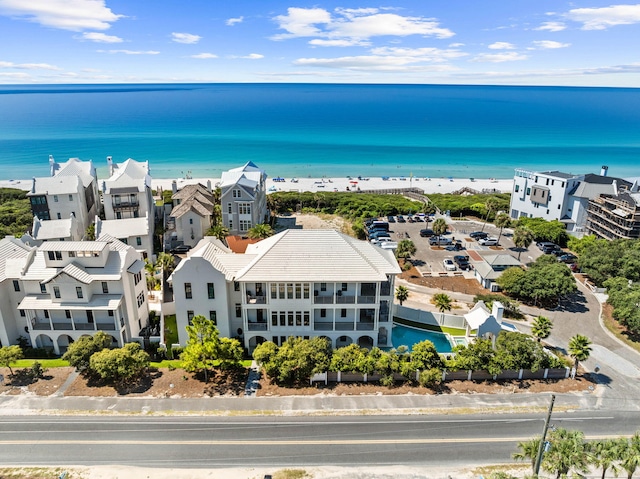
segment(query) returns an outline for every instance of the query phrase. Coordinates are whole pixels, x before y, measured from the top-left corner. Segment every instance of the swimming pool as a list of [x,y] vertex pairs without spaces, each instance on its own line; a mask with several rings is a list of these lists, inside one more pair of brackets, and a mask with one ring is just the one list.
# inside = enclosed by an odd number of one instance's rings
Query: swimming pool
[[452,346],[446,334],[432,331],[419,329],[399,324],[394,324],[392,331],[392,342],[394,349],[402,345],[408,346],[410,350],[414,344],[427,340],[431,341],[439,353],[448,353],[452,352]]

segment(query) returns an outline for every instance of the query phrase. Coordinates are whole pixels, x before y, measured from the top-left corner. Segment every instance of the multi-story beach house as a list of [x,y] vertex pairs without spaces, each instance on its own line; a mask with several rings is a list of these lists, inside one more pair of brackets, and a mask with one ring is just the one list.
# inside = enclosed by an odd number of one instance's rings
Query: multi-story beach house
[[185,328],[195,315],[202,315],[215,321],[222,336],[239,338],[250,352],[259,344],[268,340],[281,344],[290,336],[310,337],[321,336],[328,338],[334,348],[354,343],[366,347],[391,345],[392,313],[395,277],[401,271],[392,251],[383,249],[332,230],[287,230],[257,243],[248,245],[245,254],[234,254],[214,238],[208,237],[201,241],[177,267],[170,278],[173,288],[180,345],[185,345],[187,340]]
[[44,221],[66,219],[73,215],[78,221],[79,226],[83,232],[93,221],[99,209],[99,201],[96,171],[91,160],[84,162],[74,157],[63,163],[58,163],[50,155],[50,177],[33,178],[32,188],[27,194],[30,200],[33,215]]
[[214,196],[209,187],[199,184],[187,185],[178,191],[174,191],[172,197],[173,205],[168,222],[167,228],[172,235],[171,245],[182,244],[193,246],[197,244],[205,235],[208,229],[211,228],[215,201]]
[[492,292],[496,292],[500,290],[497,280],[506,269],[513,267],[522,267],[522,263],[514,257],[508,254],[498,254],[496,255],[488,255],[482,257],[482,261],[476,264],[474,268],[474,275],[478,282],[485,288]]
[[558,171],[537,172],[520,169],[515,169],[514,184],[511,197],[510,214],[511,218],[516,219],[521,217],[542,218],[549,221],[558,220],[564,223],[569,233],[581,234],[585,232],[587,220],[587,210],[589,201],[605,193],[612,193],[614,189],[614,184],[630,184],[623,179],[607,176],[608,167],[603,166],[600,175],[590,174],[575,175]]
[[85,335],[89,335],[101,330],[112,336],[114,346],[121,346],[132,340],[138,340],[142,328],[148,326],[149,312],[143,262],[134,248],[111,237],[102,241],[47,241],[36,247],[29,247],[9,236],[0,242],[0,285],[4,300],[0,306],[0,340],[4,344],[16,344],[18,336],[27,337],[33,346],[52,349],[57,355],[63,353],[71,342]]
[[589,201],[586,230],[588,234],[593,234],[600,238],[611,239],[640,239],[640,192],[636,182],[629,188],[626,184],[618,187],[616,193],[603,194]]
[[223,223],[231,235],[245,235],[248,230],[257,224],[264,223],[268,220],[268,211],[266,199],[266,182],[267,176],[264,170],[260,169],[252,162],[248,162],[243,166],[222,173],[220,185],[221,191],[221,202]]

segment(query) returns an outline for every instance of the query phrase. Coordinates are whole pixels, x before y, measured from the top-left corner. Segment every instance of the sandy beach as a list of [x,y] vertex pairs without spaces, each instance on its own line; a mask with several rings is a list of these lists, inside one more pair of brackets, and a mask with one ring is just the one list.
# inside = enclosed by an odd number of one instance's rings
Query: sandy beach
[[[418,188],[427,193],[452,193],[467,188],[480,192],[511,192],[513,184],[513,179],[481,179],[397,177],[376,177],[366,178],[362,177],[322,178],[267,178],[267,192],[281,191],[316,192],[386,190],[405,188]],[[184,179],[175,179],[178,190],[186,185],[200,183],[206,186],[209,180],[213,188],[220,183],[220,178],[194,178]],[[32,180],[1,180],[0,186],[29,190],[32,184]],[[153,188],[172,189],[173,179],[157,179],[153,178],[152,183]]]

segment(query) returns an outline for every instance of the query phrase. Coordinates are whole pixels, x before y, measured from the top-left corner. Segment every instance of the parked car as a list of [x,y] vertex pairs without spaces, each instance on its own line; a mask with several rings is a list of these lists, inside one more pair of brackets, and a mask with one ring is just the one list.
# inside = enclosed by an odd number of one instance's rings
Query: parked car
[[415,217],[414,215],[414,221],[417,222],[423,222],[424,220],[425,219],[421,216],[416,215]]
[[498,240],[497,238],[489,237],[485,237],[487,238],[482,238],[478,240],[478,244],[485,246],[494,246],[498,245]]
[[432,246],[447,246],[452,244],[453,242],[451,238],[450,237],[438,236],[433,236],[429,238],[429,244]]
[[445,270],[448,271],[454,271],[456,270],[456,266],[452,259],[447,258],[443,260],[443,265]]
[[433,230],[429,229],[421,229],[420,232],[420,236],[423,237],[430,237],[434,236],[434,234]]
[[411,216],[407,216],[406,219],[408,223],[413,223],[415,222],[413,217]]
[[469,257],[465,255],[457,255],[453,257],[453,259],[459,269],[464,271],[465,270],[469,270],[471,269],[471,265],[469,262]]
[[391,242],[393,241],[391,237],[389,236],[380,236],[370,240],[371,243],[374,244],[379,244],[385,242]]
[[388,223],[395,223],[395,219],[394,216],[390,215],[386,217],[388,218],[387,219]]
[[464,249],[464,248],[459,240],[457,240],[451,245],[446,247],[445,249],[448,251],[460,251]]
[[559,246],[554,243],[550,242],[538,242],[540,243],[536,243],[536,244],[541,251],[546,254],[554,254],[559,255],[564,254],[562,250]]
[[398,215],[397,218],[397,222],[400,223],[404,223],[406,222],[405,218],[401,215]]
[[378,239],[384,237],[389,237],[390,239],[390,235],[389,232],[385,231],[375,231],[377,232],[370,233],[369,236],[369,240]]
[[574,263],[578,259],[577,256],[571,253],[564,253],[557,257],[558,261],[566,263]]
[[476,231],[469,234],[469,236],[473,239],[478,240],[483,238],[487,238],[489,235],[488,233],[480,231]]
[[170,253],[175,255],[176,254],[184,254],[188,252],[192,247],[188,245],[179,245],[170,250]]

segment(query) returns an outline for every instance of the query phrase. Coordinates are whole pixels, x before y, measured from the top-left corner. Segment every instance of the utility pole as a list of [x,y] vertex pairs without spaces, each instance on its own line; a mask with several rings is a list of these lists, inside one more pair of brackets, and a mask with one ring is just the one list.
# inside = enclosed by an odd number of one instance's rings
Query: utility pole
[[534,477],[538,477],[539,472],[541,464],[542,456],[545,445],[546,437],[552,412],[555,399],[555,395],[551,395],[551,401],[549,407],[547,416],[545,422],[542,435],[538,449],[536,460],[534,468]]

